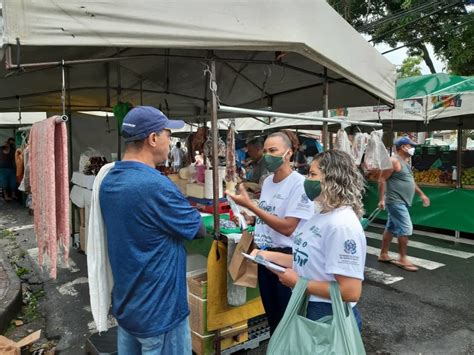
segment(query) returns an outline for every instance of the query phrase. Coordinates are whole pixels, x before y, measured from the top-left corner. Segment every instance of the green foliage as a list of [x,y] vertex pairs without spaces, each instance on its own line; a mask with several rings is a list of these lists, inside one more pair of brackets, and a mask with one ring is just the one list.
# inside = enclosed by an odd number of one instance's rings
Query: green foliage
[[423,59],[422,57],[418,56],[412,56],[403,60],[401,67],[397,69],[398,77],[401,78],[421,75],[421,69],[420,65]]
[[437,57],[446,63],[452,74],[467,75],[474,75],[474,14],[467,12],[465,2],[454,0],[361,0],[329,0],[328,2],[351,24],[360,32],[370,35],[375,43],[385,43],[395,48],[401,45],[406,45],[410,56],[421,56],[433,74],[435,69],[427,49],[426,44],[432,44]]
[[23,276],[29,273],[30,271],[29,269],[22,267],[20,267],[16,269],[16,272],[17,276],[21,278]]
[[31,293],[27,293],[25,296],[26,305],[23,310],[24,314],[24,318],[27,322],[31,322],[40,318],[41,316],[39,309],[39,303],[40,299],[44,296],[44,292],[42,291],[37,291],[39,292]]

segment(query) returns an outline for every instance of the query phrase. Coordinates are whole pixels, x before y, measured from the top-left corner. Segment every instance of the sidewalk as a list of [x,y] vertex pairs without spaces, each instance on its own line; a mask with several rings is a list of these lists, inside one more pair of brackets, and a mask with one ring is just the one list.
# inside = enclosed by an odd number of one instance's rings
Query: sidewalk
[[48,271],[40,268],[38,264],[38,251],[33,228],[33,217],[29,215],[27,209],[15,203],[0,202],[0,230],[9,229],[14,231],[14,235],[8,233],[12,244],[10,253],[14,254],[15,264],[21,268],[21,277],[24,287],[29,291],[27,297],[32,301],[30,306],[24,306],[21,313],[17,313],[15,317],[21,317],[25,325],[9,331],[6,335],[14,340],[20,339],[31,331],[42,329],[43,333],[42,343],[52,342],[56,348],[56,353],[72,355],[85,353],[85,341],[95,330],[89,303],[89,295],[86,262],[86,256],[72,247],[70,251],[69,268],[64,265],[62,258],[58,257],[58,271],[56,280],[50,279]]
[[22,302],[21,283],[15,272],[13,271],[9,261],[5,255],[4,256],[3,248],[0,248],[0,332],[3,333],[9,326],[11,322],[19,311],[21,310]]

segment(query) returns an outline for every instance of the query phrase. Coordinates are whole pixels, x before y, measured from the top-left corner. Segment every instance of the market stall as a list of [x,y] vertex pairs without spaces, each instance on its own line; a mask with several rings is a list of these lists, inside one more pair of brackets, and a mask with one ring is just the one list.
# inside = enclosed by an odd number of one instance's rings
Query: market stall
[[[202,255],[207,262],[207,303],[213,306],[204,310],[204,285],[200,294],[198,307],[207,316],[205,333],[196,332],[194,339],[200,345],[214,335],[220,340],[224,333],[228,337],[248,332],[246,322],[262,313],[261,304],[255,294],[248,297],[247,302],[240,306],[230,306],[225,302],[226,256],[228,238],[220,231],[219,168],[218,109],[222,118],[241,116],[227,108],[236,106],[257,109],[270,106],[273,116],[323,109],[323,121],[328,122],[328,108],[368,105],[380,102],[393,105],[395,68],[341,18],[326,2],[312,2],[296,7],[283,2],[256,1],[251,3],[178,1],[171,3],[148,1],[142,7],[128,1],[105,1],[83,4],[72,2],[57,4],[44,0],[33,3],[3,1],[3,32],[5,67],[0,84],[0,110],[9,111],[17,107],[19,96],[24,108],[30,110],[67,111],[69,118],[69,132],[75,132],[74,111],[111,109],[122,103],[143,104],[157,106],[170,117],[201,123],[211,120],[211,133],[202,137],[209,142],[212,191],[213,227],[204,241],[195,241],[187,245],[191,257]],[[156,21],[157,12],[166,21]],[[67,78],[61,89],[61,77]],[[223,343],[216,341],[218,351]],[[333,45],[345,42],[345,47]],[[127,14],[125,27],[123,14]],[[319,32],[325,36],[313,36]]]
[[[397,83],[397,98],[395,112],[399,112],[392,117],[381,120],[387,130],[402,132],[431,132],[441,130],[455,130],[456,134],[444,138],[447,140],[432,138],[421,142],[422,146],[417,147],[412,162],[415,180],[432,201],[429,210],[422,207],[421,202],[417,199],[411,210],[413,222],[416,225],[474,233],[474,221],[471,217],[474,213],[474,177],[474,150],[471,142],[474,123],[474,77],[458,77],[445,74],[438,74],[402,79]],[[369,182],[366,200],[366,208],[369,212],[376,207],[378,199],[377,182]],[[387,217],[381,213],[380,218]]]

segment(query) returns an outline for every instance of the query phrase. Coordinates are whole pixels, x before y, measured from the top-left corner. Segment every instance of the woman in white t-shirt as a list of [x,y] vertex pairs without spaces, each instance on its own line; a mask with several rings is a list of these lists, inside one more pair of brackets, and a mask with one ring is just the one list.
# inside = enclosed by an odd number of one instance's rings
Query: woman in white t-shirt
[[[242,184],[240,188],[240,195],[235,195],[227,192],[237,203],[253,212],[257,217],[248,222],[255,225],[254,242],[260,250],[269,250],[286,255],[291,259],[293,240],[292,236],[300,220],[308,220],[314,213],[314,205],[307,197],[304,191],[304,177],[291,168],[290,159],[297,147],[297,139],[292,132],[283,131],[269,135],[264,144],[264,161],[269,172],[273,173],[264,180],[258,207],[252,202]],[[259,265],[258,276],[260,293],[269,324],[271,333],[275,330],[283,315],[291,295],[291,289],[279,282],[278,277],[266,268]]]
[[336,150],[330,150],[317,155],[310,167],[309,178],[305,180],[304,185],[305,191],[309,198],[319,205],[318,211],[307,221],[300,223],[294,235],[293,256],[266,251],[252,252],[288,268],[284,273],[277,273],[281,283],[293,288],[300,276],[309,280],[307,290],[310,295],[310,301],[308,306],[307,317],[313,320],[317,320],[332,313],[329,291],[329,281],[338,281],[343,301],[352,303],[354,312],[360,330],[361,320],[359,312],[355,305],[361,295],[366,253],[366,241],[364,232],[359,219],[363,214],[363,206],[362,197],[364,186],[364,179],[351,158],[347,153]]

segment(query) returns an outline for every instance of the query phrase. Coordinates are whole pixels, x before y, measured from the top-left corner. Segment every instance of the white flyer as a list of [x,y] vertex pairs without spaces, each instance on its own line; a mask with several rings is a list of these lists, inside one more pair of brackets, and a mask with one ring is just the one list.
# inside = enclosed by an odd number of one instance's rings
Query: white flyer
[[239,225],[241,229],[242,230],[246,230],[248,227],[247,223],[238,206],[232,199],[230,196],[227,196],[227,201],[228,199],[229,204],[234,215],[238,217],[239,221]]
[[278,272],[282,273],[287,269],[279,265],[269,261],[262,256],[258,256],[256,257],[242,252],[241,254],[246,258],[264,266],[277,272]]

